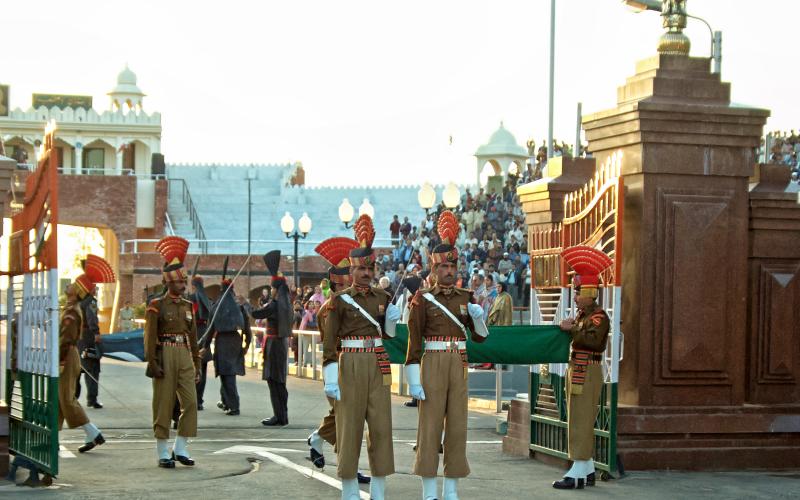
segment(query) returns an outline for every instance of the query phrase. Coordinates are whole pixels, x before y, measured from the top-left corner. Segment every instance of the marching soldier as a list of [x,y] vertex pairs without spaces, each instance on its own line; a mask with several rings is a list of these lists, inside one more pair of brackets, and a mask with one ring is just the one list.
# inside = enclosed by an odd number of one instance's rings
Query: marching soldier
[[431,255],[433,287],[426,290],[418,290],[410,303],[408,351],[406,361],[406,374],[411,394],[419,403],[416,456],[413,472],[422,478],[424,500],[438,499],[436,479],[438,469],[440,443],[443,447],[444,468],[443,499],[457,500],[457,481],[470,473],[466,452],[468,405],[466,337],[469,331],[474,342],[483,342],[489,333],[483,321],[483,309],[473,301],[472,292],[455,286],[458,268],[458,251],[455,246],[460,226],[452,212],[446,211],[440,215],[437,227],[442,243],[435,247]]
[[[87,406],[97,409],[102,409],[103,405],[98,401],[98,388],[100,373],[100,361],[101,355],[97,345],[101,340],[97,310],[96,287],[92,287],[90,290],[79,287],[78,291],[80,299],[79,304],[83,318],[81,334],[77,347],[80,352],[81,364],[87,391]],[[79,381],[76,385],[76,397],[80,396],[80,384]],[[88,255],[87,259],[81,262],[84,270],[88,264]]]
[[[245,376],[244,356],[251,343],[252,338],[248,322],[244,318],[241,307],[237,304],[231,280],[226,279],[222,282],[220,298],[213,304],[211,315],[214,319],[213,324],[208,327],[211,331],[216,331],[213,357],[216,375],[220,378],[220,389],[222,408],[226,415],[235,416],[240,414],[239,397],[236,381],[236,375]],[[244,335],[245,347],[241,346]]]
[[81,295],[87,295],[95,289],[96,283],[112,283],[116,281],[114,272],[105,260],[94,255],[87,255],[84,273],[65,289],[66,303],[61,313],[59,332],[59,354],[60,366],[59,389],[59,430],[65,419],[69,428],[82,427],[86,435],[86,443],[78,448],[79,452],[84,453],[106,442],[98,428],[89,421],[75,394],[77,381],[81,372],[81,362],[76,345],[82,330],[82,316],[78,302]]
[[[188,438],[195,437],[197,432],[197,403],[195,386],[200,377],[200,361],[192,303],[184,297],[187,278],[183,264],[189,244],[187,240],[174,236],[168,236],[159,241],[156,248],[166,261],[161,274],[168,290],[163,296],[152,300],[147,306],[144,341],[146,362],[148,362],[146,374],[153,379],[153,429],[157,441],[158,467],[175,468],[175,459],[184,465],[191,466],[195,464],[188,451]],[[169,426],[176,395],[181,409],[173,451],[168,450]]]
[[601,274],[612,264],[611,259],[601,251],[587,246],[574,246],[563,251],[562,256],[575,272],[573,285],[578,312],[575,318],[561,321],[560,328],[569,334],[572,340],[570,358],[566,375],[566,386],[568,429],[568,456],[574,463],[562,479],[553,483],[553,487],[559,489],[578,489],[595,485],[595,470],[593,462],[594,428],[603,381],[602,362],[611,323],[606,313],[596,302]]
[[[332,292],[345,289],[351,285],[349,252],[358,247],[358,242],[350,238],[336,237],[323,241],[314,250],[331,264],[328,270],[330,288]],[[323,419],[318,429],[314,430],[308,438],[308,443],[310,447],[310,459],[317,468],[324,468],[325,460],[323,453],[323,443],[327,442],[335,447],[336,443],[336,423],[334,405],[334,400],[328,397],[330,408],[329,413]],[[320,309],[317,318],[321,341],[324,341],[324,323],[329,310],[323,305]],[[359,471],[357,477],[359,483],[367,485],[370,481],[370,477],[364,475]]]
[[286,382],[288,366],[288,343],[291,336],[291,324],[293,312],[287,284],[285,279],[279,271],[280,257],[280,251],[275,250],[265,254],[263,258],[266,266],[271,275],[271,288],[272,300],[265,306],[250,313],[254,319],[267,319],[267,328],[265,342],[263,350],[263,364],[262,379],[268,382],[270,397],[273,413],[272,417],[263,419],[261,423],[266,426],[283,426],[288,425],[288,391],[286,387]]
[[350,251],[350,269],[352,286],[335,294],[327,303],[325,312],[323,373],[326,395],[335,400],[336,443],[338,463],[338,476],[342,478],[342,499],[358,499],[360,494],[357,477],[358,463],[362,443],[365,419],[369,427],[367,449],[372,477],[370,491],[371,499],[384,500],[385,476],[394,473],[390,394],[391,372],[388,355],[382,345],[382,336],[393,337],[396,323],[400,318],[400,312],[390,301],[389,295],[381,289],[370,286],[374,275],[375,256],[371,247],[375,234],[371,219],[366,215],[361,215],[354,226],[359,247]]

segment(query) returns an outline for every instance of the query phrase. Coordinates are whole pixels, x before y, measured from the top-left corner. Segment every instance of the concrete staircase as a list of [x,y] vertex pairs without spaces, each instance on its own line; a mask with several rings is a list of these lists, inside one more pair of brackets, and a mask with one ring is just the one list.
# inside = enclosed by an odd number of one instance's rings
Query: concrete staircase
[[418,185],[399,186],[320,187],[289,186],[295,165],[230,166],[188,165],[167,165],[167,174],[171,184],[168,211],[177,234],[195,240],[188,212],[183,201],[178,179],[183,179],[189,191],[206,236],[209,254],[246,254],[248,237],[248,188],[252,205],[250,235],[252,254],[259,255],[278,248],[285,254],[293,253],[293,241],[286,238],[280,227],[280,220],[287,211],[297,222],[304,212],[312,219],[312,229],[307,238],[299,241],[299,256],[314,255],[313,249],[320,241],[335,236],[353,236],[352,228],[346,229],[338,217],[338,208],[344,198],[348,199],[357,213],[364,199],[368,199],[375,209],[376,247],[386,247],[390,245],[389,225],[395,213],[402,220],[406,215],[414,226],[422,220],[424,213],[417,203]]

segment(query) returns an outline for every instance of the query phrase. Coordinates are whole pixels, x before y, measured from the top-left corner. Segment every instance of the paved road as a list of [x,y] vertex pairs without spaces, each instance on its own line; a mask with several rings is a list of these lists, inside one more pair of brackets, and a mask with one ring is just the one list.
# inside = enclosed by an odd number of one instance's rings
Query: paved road
[[[261,418],[270,416],[266,386],[253,372],[239,382],[243,415],[236,417],[225,416],[215,407],[219,385],[211,378],[206,391],[206,410],[199,414],[200,435],[191,444],[192,454],[199,464],[193,468],[177,466],[175,470],[157,469],[150,423],[150,380],[143,376],[144,365],[108,361],[103,363],[101,398],[106,407],[101,410],[88,410],[90,417],[103,431],[108,443],[84,455],[76,453],[84,435],[81,431],[67,430],[62,433],[63,455],[60,474],[51,488],[34,490],[0,481],[0,496],[13,499],[66,498],[96,499],[123,496],[127,498],[167,498],[171,493],[177,498],[209,499],[228,498],[286,498],[339,499],[334,454],[326,447],[328,466],[320,473],[307,460],[306,438],[327,410],[327,403],[322,394],[321,382],[290,379],[290,426],[269,430],[260,425]],[[592,497],[645,499],[736,498],[760,499],[800,498],[800,474],[781,474],[731,473],[725,474],[635,473],[582,492],[555,491],[549,486],[552,480],[560,477],[559,470],[532,460],[509,457],[502,454],[500,437],[494,433],[494,414],[471,412],[468,450],[473,474],[460,484],[460,497],[465,500],[494,498],[511,499]],[[393,409],[396,473],[387,480],[387,499],[413,499],[422,497],[420,483],[411,473],[416,425],[416,410],[402,407],[403,398],[393,398]],[[368,471],[365,450],[360,465]],[[107,390],[124,400],[124,405],[113,398]]]

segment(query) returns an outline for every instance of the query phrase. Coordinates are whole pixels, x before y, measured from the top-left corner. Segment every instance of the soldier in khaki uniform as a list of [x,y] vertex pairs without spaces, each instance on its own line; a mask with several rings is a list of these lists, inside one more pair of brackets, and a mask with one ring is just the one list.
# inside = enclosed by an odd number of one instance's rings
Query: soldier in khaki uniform
[[369,427],[367,449],[372,477],[370,493],[372,499],[384,500],[385,476],[394,473],[390,393],[391,369],[388,356],[382,345],[382,336],[392,337],[401,312],[390,301],[389,295],[381,289],[370,286],[374,273],[375,256],[371,247],[375,234],[371,219],[363,214],[357,221],[354,228],[359,247],[350,251],[350,269],[353,285],[331,297],[325,306],[323,372],[326,395],[335,400],[336,442],[338,462],[338,474],[342,479],[342,499],[359,499],[357,473],[365,420]]
[[468,396],[466,340],[469,331],[474,342],[483,342],[489,333],[483,321],[483,309],[473,301],[472,291],[455,287],[458,264],[458,251],[454,246],[459,230],[459,224],[452,212],[446,211],[440,215],[437,227],[442,243],[433,250],[431,257],[434,285],[431,289],[417,291],[410,303],[408,351],[406,361],[406,373],[411,395],[419,401],[419,410],[416,455],[413,472],[422,478],[424,500],[438,499],[436,480],[439,461],[439,450],[443,432],[444,483],[442,498],[457,499],[457,481],[471,473],[466,456]]
[[[153,299],[147,307],[144,339],[147,375],[153,378],[153,429],[157,441],[158,467],[175,468],[175,460],[187,466],[194,465],[187,448],[188,438],[197,436],[197,405],[195,385],[200,377],[200,357],[197,342],[196,325],[192,308],[192,302],[184,298],[187,280],[183,264],[189,243],[181,237],[169,236],[159,241],[156,248],[164,258],[163,278],[168,290],[162,297]],[[171,454],[168,448],[170,422],[176,395],[181,409],[174,446]]]
[[596,301],[601,274],[613,263],[605,253],[591,247],[581,245],[568,248],[562,252],[562,256],[575,272],[573,285],[578,312],[575,318],[562,321],[560,327],[572,338],[570,359],[566,375],[566,382],[568,429],[568,457],[574,463],[562,479],[553,483],[555,489],[578,489],[595,485],[595,471],[593,462],[594,426],[598,410],[598,404],[604,381],[602,367],[603,353],[606,348],[610,325],[609,317]]
[[65,419],[69,428],[82,427],[86,435],[86,443],[78,448],[79,452],[84,453],[106,442],[98,428],[90,422],[76,396],[76,385],[81,373],[81,363],[77,346],[82,330],[82,316],[79,302],[81,295],[86,296],[93,292],[97,283],[112,283],[116,281],[114,272],[108,263],[102,258],[92,255],[87,255],[84,273],[77,278],[75,282],[65,289],[66,303],[61,315],[59,330],[59,358],[60,362],[59,393],[59,430]]

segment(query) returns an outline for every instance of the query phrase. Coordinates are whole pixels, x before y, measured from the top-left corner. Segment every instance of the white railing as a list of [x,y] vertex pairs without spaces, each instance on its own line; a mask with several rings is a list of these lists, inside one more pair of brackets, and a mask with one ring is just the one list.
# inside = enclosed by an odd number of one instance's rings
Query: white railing
[[175,233],[174,228],[169,215],[168,211],[166,212],[165,213],[165,219],[167,228],[167,232],[169,236],[175,235]]
[[[123,168],[118,172],[116,167],[81,167],[79,174],[77,168],[73,167],[59,167],[57,170],[60,175],[85,175],[108,176],[133,176],[141,179],[162,180],[166,179],[166,174],[137,173],[132,169]],[[36,168],[36,164],[24,163],[17,163],[17,168],[23,170],[34,171]]]

